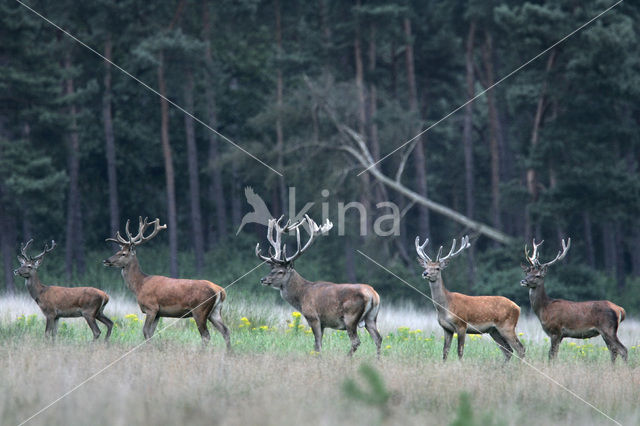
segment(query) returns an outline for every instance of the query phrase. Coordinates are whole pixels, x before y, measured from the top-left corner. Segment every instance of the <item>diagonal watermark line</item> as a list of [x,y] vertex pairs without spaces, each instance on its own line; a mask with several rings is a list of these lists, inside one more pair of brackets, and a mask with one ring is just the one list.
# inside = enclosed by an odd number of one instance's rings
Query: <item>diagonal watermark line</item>
[[73,35],[20,0],[14,0],[18,3],[52,26],[59,30],[67,36],[99,57],[150,91],[166,101],[174,107],[193,119],[200,124],[223,139],[230,144],[272,171],[280,176],[284,176],[281,172],[270,166],[229,138],[222,134],[200,119],[144,82],[121,67]]
[[[514,353],[511,355],[550,381],[599,413],[617,425],[622,426],[622,424],[608,415],[597,407],[583,398],[567,387],[557,381],[550,376],[527,361]],[[445,310],[450,314],[462,320],[463,319],[443,306],[411,284],[366,254],[359,250],[355,250],[361,255],[397,279],[422,295],[438,306]],[[468,327],[473,329],[479,333],[482,334],[477,328],[469,324]],[[500,348],[507,349],[497,342],[496,343]]]
[[624,1],[625,0],[618,0],[618,1],[588,21],[553,44],[493,84],[447,114],[412,138],[408,140],[375,162],[370,165],[364,170],[360,172],[357,176],[361,175],[394,154],[401,149],[421,136],[425,133],[432,129],[467,105],[485,94],[489,91],[521,70],[548,52],[555,47],[562,43],[599,18]]
[[[160,334],[167,329],[175,325],[179,320],[187,317],[191,312],[215,297],[220,293],[218,292],[199,304],[181,317],[177,318],[170,324],[158,330],[154,335],[140,343],[111,362],[60,396],[17,425],[21,426],[27,423],[78,389],[129,355],[134,352],[147,343],[156,336]],[[267,262],[263,261],[222,289],[227,289],[254,271]]]

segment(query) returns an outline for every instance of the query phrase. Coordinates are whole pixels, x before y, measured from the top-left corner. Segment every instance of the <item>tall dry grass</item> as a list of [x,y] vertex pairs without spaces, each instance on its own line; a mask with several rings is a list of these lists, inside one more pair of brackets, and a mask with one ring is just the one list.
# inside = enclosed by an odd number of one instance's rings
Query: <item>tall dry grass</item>
[[[224,314],[232,328],[232,340],[238,349],[234,355],[224,355],[219,336],[206,348],[200,347],[196,331],[183,319],[172,332],[153,339],[31,420],[32,425],[238,424],[372,424],[381,421],[379,410],[345,396],[342,385],[348,377],[362,383],[357,368],[365,361],[379,371],[392,395],[387,424],[447,424],[455,418],[460,392],[470,393],[474,413],[504,425],[575,424],[611,424],[610,420],[535,370],[539,370],[623,424],[640,424],[640,349],[630,350],[630,363],[611,366],[600,338],[588,340],[596,347],[582,360],[578,348],[563,343],[559,361],[551,365],[545,361],[548,346],[536,318],[524,317],[518,326],[527,347],[527,360],[535,369],[514,359],[503,367],[498,349],[486,338],[468,341],[464,361],[455,360],[455,343],[448,363],[440,362],[442,333],[432,313],[424,305],[402,304],[382,307],[378,323],[390,346],[379,361],[373,357],[373,346],[366,334],[360,334],[364,344],[352,360],[344,356],[349,346],[345,336],[329,333],[322,357],[311,355],[312,335],[287,333],[292,308],[274,301],[231,295]],[[110,344],[89,343],[90,333],[82,319],[65,320],[77,331],[51,345],[42,338],[42,321],[33,324],[22,332],[8,330],[18,317],[33,314],[42,317],[35,303],[26,297],[0,298],[0,330],[0,425],[18,424],[142,342],[140,324],[121,319],[127,314],[140,312],[132,298],[113,296],[105,312],[125,327],[116,333],[132,332]],[[630,348],[640,343],[640,327],[637,321],[627,320],[621,325],[620,338]],[[253,332],[236,324],[240,316],[249,316],[254,324],[269,324],[270,333]],[[399,326],[422,330],[420,334],[399,333]]]
[[[221,350],[157,341],[143,347],[34,418],[29,425],[119,425],[158,424],[293,425],[374,424],[380,420],[378,410],[348,398],[342,391],[343,380],[350,377],[360,380],[357,370],[361,362],[369,362],[380,372],[391,392],[389,424],[448,424],[455,416],[460,391],[470,392],[474,412],[487,415],[505,425],[607,425],[611,421],[532,369],[515,361],[504,367],[498,359],[488,361],[468,360],[443,363],[438,360],[418,357],[383,358],[380,362],[371,357],[356,357],[351,360],[340,354],[333,353],[320,356],[290,356],[250,354],[225,355]],[[18,424],[122,354],[125,348],[103,344],[45,344],[40,340],[8,343],[0,348],[0,416],[3,425]],[[638,424],[640,420],[639,394],[640,378],[638,368],[625,365],[597,365],[575,362],[562,362],[551,365],[541,361],[532,361],[535,366],[623,424]]]

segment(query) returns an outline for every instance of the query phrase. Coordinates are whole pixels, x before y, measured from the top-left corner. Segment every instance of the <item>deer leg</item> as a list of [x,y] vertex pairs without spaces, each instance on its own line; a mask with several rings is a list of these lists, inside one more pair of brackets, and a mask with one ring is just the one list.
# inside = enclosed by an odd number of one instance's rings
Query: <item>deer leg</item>
[[158,314],[153,321],[149,326],[148,330],[149,338],[150,338],[154,335],[158,324],[161,317]]
[[204,316],[199,312],[196,313],[195,310],[192,314],[197,326],[199,332],[201,333],[202,343],[206,345],[210,340],[210,334],[207,325],[206,320],[207,322],[207,316],[202,317]]
[[618,349],[620,354],[625,362],[629,361],[628,360],[628,351],[627,349],[621,342],[618,338],[616,334],[614,334],[613,337],[614,342],[618,345]]
[[497,329],[492,329],[489,333],[494,340],[497,344],[502,352],[505,358],[505,362],[508,362],[512,356],[513,349],[505,339],[498,331]]
[[466,328],[464,328],[460,327],[457,332],[458,335],[457,340],[457,346],[458,344],[457,350],[459,359],[462,359],[464,350],[465,339],[466,335]]
[[100,312],[96,318],[96,319],[104,324],[107,328],[107,332],[104,340],[108,340],[111,334],[113,325],[113,321],[112,321],[102,312]]
[[148,340],[152,337],[153,333],[154,330],[155,332],[155,328],[154,326],[152,331],[152,325],[155,321],[157,325],[156,319],[157,317],[157,311],[153,311],[147,310],[145,320],[145,322],[143,326],[143,334],[144,338]]
[[627,361],[628,356],[626,347],[622,344],[614,333],[609,333],[601,332],[601,335],[610,352],[611,358],[612,363],[614,363],[618,355],[621,355],[624,361]]
[[98,339],[101,333],[101,332],[96,322],[95,318],[87,314],[83,314],[83,316],[88,324],[93,333],[94,337],[94,341]]
[[45,337],[48,338],[54,339],[52,332],[55,319],[54,317],[46,317],[45,333]]
[[443,357],[443,361],[446,361],[448,355],[452,340],[453,336],[453,332],[446,329],[442,329],[444,330],[444,336]]
[[323,334],[323,329],[318,319],[314,318],[304,317],[307,321],[313,332],[315,339],[315,345],[314,349],[317,353],[321,351]]
[[213,325],[222,335],[226,343],[226,347],[229,352],[231,350],[229,330],[223,322],[221,315],[221,305],[219,304],[214,307],[214,308],[209,316],[209,319]]
[[351,341],[351,349],[348,355],[348,356],[352,356],[355,352],[361,343],[357,332],[357,323],[351,326],[347,326],[347,332],[349,337]]
[[377,329],[376,321],[367,319],[365,321],[365,326],[368,332],[372,338],[376,346],[377,350],[377,357],[380,357],[382,339]]
[[549,353],[549,360],[551,361],[555,359],[561,342],[563,338],[561,335],[555,335],[551,336],[551,345]]
[[55,341],[57,334],[59,319],[60,318],[55,318],[53,321],[52,332],[51,330],[52,335],[52,337]]
[[517,336],[514,329],[511,329],[507,331],[498,330],[500,334],[517,353],[519,358],[524,358],[526,350],[524,346],[520,341]]

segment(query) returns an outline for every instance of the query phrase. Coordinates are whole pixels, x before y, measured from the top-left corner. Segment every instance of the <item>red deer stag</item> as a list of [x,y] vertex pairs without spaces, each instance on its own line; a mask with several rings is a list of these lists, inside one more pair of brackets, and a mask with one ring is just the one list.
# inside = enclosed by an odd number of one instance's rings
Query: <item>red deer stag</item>
[[547,268],[565,257],[570,247],[571,239],[566,242],[562,239],[562,249],[552,261],[540,264],[538,248],[544,241],[537,244],[533,239],[533,253],[530,257],[525,245],[525,256],[530,265],[521,265],[527,276],[521,281],[521,286],[529,288],[529,293],[531,306],[538,318],[545,333],[550,337],[551,343],[549,354],[550,361],[556,357],[560,343],[564,337],[585,339],[601,335],[610,351],[612,363],[619,354],[627,361],[627,350],[617,337],[617,332],[619,325],[625,318],[625,312],[623,308],[609,301],[604,300],[596,301],[576,302],[559,299],[554,299],[547,296],[544,285]]
[[[166,225],[159,225],[159,218],[149,223],[147,217],[143,221],[140,216],[138,233],[135,237],[129,232],[129,219],[125,225],[126,239],[117,232],[115,238],[109,238],[105,241],[113,241],[120,245],[120,250],[102,263],[106,266],[121,268],[123,277],[126,284],[135,295],[141,310],[146,316],[143,328],[143,334],[146,339],[150,339],[154,333],[160,317],[186,318],[193,317],[204,343],[209,342],[210,336],[206,323],[208,319],[224,338],[227,349],[230,349],[229,331],[223,322],[221,315],[222,304],[226,297],[226,293],[223,288],[206,280],[176,279],[155,275],[147,275],[141,271],[136,254],[136,247],[156,236],[160,230],[166,229]],[[153,225],[153,231],[148,236],[144,235],[149,225]]]
[[[347,331],[351,344],[350,357],[356,351],[360,343],[357,331],[358,325],[362,321],[374,341],[379,357],[382,339],[376,325],[380,299],[376,291],[368,284],[338,284],[322,281],[310,282],[297,273],[293,266],[294,261],[308,249],[317,234],[326,232],[332,228],[332,223],[328,221],[320,227],[307,216],[302,220],[293,224],[288,221],[283,228],[279,226],[282,218],[269,220],[267,237],[271,247],[268,256],[262,255],[258,243],[256,247],[256,256],[270,264],[271,272],[259,281],[264,285],[279,290],[282,298],[288,302],[304,316],[312,330],[315,338],[315,351],[320,353],[324,328],[330,328]],[[297,248],[294,254],[287,257],[286,246],[281,245],[281,234],[296,230]],[[308,228],[309,240],[301,248],[300,227]]]
[[466,334],[481,334],[488,333],[495,341],[503,352],[506,362],[511,358],[514,348],[521,359],[525,354],[525,348],[516,336],[515,328],[519,318],[520,309],[513,301],[501,296],[470,296],[455,292],[450,292],[445,288],[442,277],[442,270],[448,266],[449,261],[470,246],[468,236],[464,236],[461,242],[460,248],[456,250],[456,242],[454,238],[450,252],[442,258],[442,246],[440,246],[435,261],[431,260],[424,250],[429,241],[428,237],[421,246],[416,236],[415,245],[420,264],[425,270],[421,276],[429,281],[432,299],[437,313],[438,322],[444,330],[443,360],[447,359],[453,335],[457,332],[458,357],[462,359]]
[[41,265],[44,255],[55,248],[56,244],[53,240],[50,248],[46,243],[42,253],[34,257],[30,257],[26,252],[33,241],[32,239],[21,246],[21,254],[17,256],[21,266],[14,271],[14,275],[19,275],[25,278],[25,284],[31,296],[36,302],[42,311],[46,319],[45,335],[54,340],[57,333],[58,322],[59,318],[82,317],[86,320],[94,335],[94,340],[99,338],[101,332],[95,320],[102,322],[107,326],[107,333],[104,340],[109,339],[114,324],[103,312],[105,305],[109,302],[109,297],[104,291],[91,287],[70,287],[48,286],[41,283],[36,270]]

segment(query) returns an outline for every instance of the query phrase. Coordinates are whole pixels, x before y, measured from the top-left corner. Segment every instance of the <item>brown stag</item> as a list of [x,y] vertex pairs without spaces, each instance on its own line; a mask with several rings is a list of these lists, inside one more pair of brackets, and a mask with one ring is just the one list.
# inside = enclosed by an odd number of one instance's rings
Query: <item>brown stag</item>
[[114,323],[102,312],[110,297],[103,291],[92,287],[69,287],[49,286],[42,284],[38,276],[37,269],[41,264],[44,256],[55,248],[56,244],[53,240],[50,248],[46,243],[42,253],[34,257],[30,257],[26,252],[33,241],[33,238],[21,246],[21,254],[17,256],[21,266],[14,271],[14,275],[19,275],[25,278],[25,284],[31,296],[36,302],[42,311],[46,319],[45,335],[54,340],[57,332],[59,318],[82,317],[86,320],[94,335],[94,340],[99,338],[101,332],[95,320],[102,322],[107,326],[107,333],[104,340],[109,338]]
[[[347,331],[351,344],[350,357],[355,352],[360,344],[357,329],[359,324],[363,323],[376,345],[379,357],[382,339],[376,325],[380,301],[380,297],[369,284],[338,284],[324,281],[310,282],[295,271],[293,262],[307,250],[318,233],[324,233],[331,229],[333,225],[328,219],[321,227],[306,215],[301,221],[294,223],[287,222],[284,227],[279,227],[282,218],[269,220],[267,237],[271,246],[268,256],[262,255],[258,243],[256,247],[256,255],[272,267],[270,273],[259,281],[264,285],[279,290],[283,299],[288,302],[304,316],[312,330],[315,338],[315,351],[320,353],[324,329],[329,328]],[[286,246],[281,245],[281,235],[295,230],[297,242],[296,253],[287,257]],[[301,248],[300,228],[305,227],[309,234],[309,240]]]
[[544,285],[547,268],[565,257],[570,247],[571,239],[566,242],[562,239],[562,249],[552,261],[540,264],[538,248],[544,241],[537,244],[533,239],[533,253],[530,257],[525,245],[525,256],[530,265],[521,265],[526,275],[521,282],[521,286],[529,288],[530,303],[546,334],[550,337],[551,343],[549,354],[550,361],[556,357],[562,339],[566,337],[584,339],[601,335],[610,352],[612,363],[620,355],[627,361],[627,349],[619,340],[617,336],[618,327],[625,317],[625,312],[623,308],[609,301],[604,300],[596,301],[576,302],[559,299],[554,299],[547,296]]
[[450,252],[442,258],[442,246],[440,246],[435,261],[431,260],[424,250],[429,241],[428,237],[421,246],[416,236],[415,245],[419,263],[425,269],[421,277],[428,279],[432,298],[437,314],[438,322],[444,331],[443,361],[447,359],[454,332],[458,334],[458,357],[462,359],[466,334],[481,334],[488,333],[495,341],[504,354],[505,362],[511,358],[514,348],[521,359],[525,354],[525,348],[516,336],[515,328],[519,319],[520,309],[513,301],[501,296],[470,296],[455,292],[450,292],[445,288],[442,277],[442,270],[447,267],[450,260],[470,246],[468,235],[462,238],[460,247],[456,251],[456,242],[454,238]]
[[[142,311],[146,316],[143,328],[143,334],[146,339],[152,338],[160,317],[184,318],[193,317],[204,343],[209,342],[210,336],[206,321],[209,320],[222,335],[226,343],[227,349],[230,349],[230,342],[229,331],[223,322],[221,315],[222,304],[226,297],[226,293],[223,288],[207,280],[176,279],[155,275],[148,275],[142,272],[136,254],[136,247],[156,236],[160,230],[166,229],[166,225],[160,225],[158,218],[149,223],[147,217],[143,221],[140,216],[138,234],[134,237],[129,230],[129,220],[126,224],[125,229],[127,239],[123,238],[118,231],[115,237],[105,240],[115,242],[120,245],[120,250],[102,263],[106,266],[121,268],[124,281],[131,291],[136,295],[137,301]],[[153,230],[148,236],[144,235],[147,228],[153,224]]]

